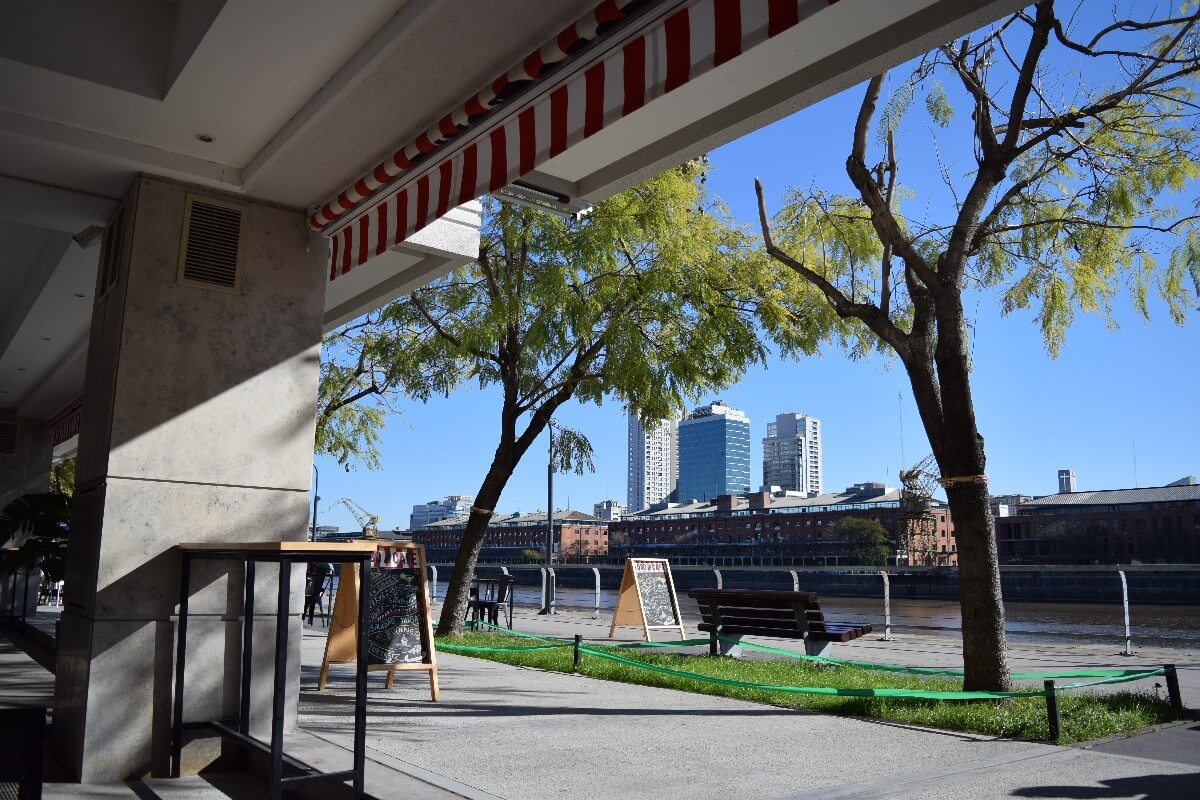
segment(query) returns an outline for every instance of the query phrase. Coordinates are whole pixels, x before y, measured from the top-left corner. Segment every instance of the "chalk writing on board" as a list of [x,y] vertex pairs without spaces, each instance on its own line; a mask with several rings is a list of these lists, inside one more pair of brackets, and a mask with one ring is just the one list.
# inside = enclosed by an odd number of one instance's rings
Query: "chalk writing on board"
[[422,635],[423,615],[419,596],[420,586],[419,573],[413,569],[371,569],[367,613],[368,631],[367,646],[369,664],[419,663],[423,661],[426,647]]
[[675,626],[680,624],[672,598],[664,565],[660,562],[644,562],[634,561],[634,575],[646,622],[650,626]]

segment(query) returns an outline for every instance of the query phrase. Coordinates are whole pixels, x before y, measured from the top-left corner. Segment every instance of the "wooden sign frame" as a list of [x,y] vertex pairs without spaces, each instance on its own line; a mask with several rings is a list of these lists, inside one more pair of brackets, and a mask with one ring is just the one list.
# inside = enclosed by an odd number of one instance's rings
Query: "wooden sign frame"
[[[628,558],[626,563],[609,633],[609,638],[613,637],[617,627],[642,627],[645,641],[652,641],[651,631],[656,630],[678,631],[681,641],[687,638],[682,621],[682,617],[674,586],[669,560],[661,558]],[[652,625],[648,622],[637,580],[638,572],[663,574],[677,624],[667,625]],[[661,569],[639,570],[638,566],[651,564],[661,565]]]
[[[367,671],[387,671],[385,688],[392,688],[396,671],[424,671],[428,673],[432,701],[439,701],[439,690],[434,639],[431,618],[426,565],[423,545],[409,542],[378,541],[371,569],[384,569],[399,562],[403,552],[405,562],[409,562],[408,553],[413,553],[418,575],[418,588],[417,595],[422,617],[420,630],[426,662],[416,663],[368,664]],[[317,687],[318,692],[323,691],[327,681],[329,665],[335,663],[352,663],[356,661],[359,584],[359,574],[354,564],[342,564],[337,595],[333,605],[328,634]]]

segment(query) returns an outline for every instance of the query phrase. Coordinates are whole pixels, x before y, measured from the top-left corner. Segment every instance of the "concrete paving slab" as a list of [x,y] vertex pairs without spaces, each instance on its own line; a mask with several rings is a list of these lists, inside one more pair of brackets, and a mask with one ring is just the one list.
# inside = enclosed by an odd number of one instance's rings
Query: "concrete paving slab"
[[[1109,740],[1086,747],[1098,752],[1161,760],[1200,767],[1200,722],[1189,722],[1143,733],[1135,736],[1125,737]],[[1200,785],[1195,793],[1200,798]]]
[[0,708],[43,706],[49,708],[54,704],[54,676],[35,661],[5,635],[0,635]]
[[1047,751],[1014,758],[1001,757],[989,760],[931,767],[921,773],[899,776],[883,781],[847,785],[831,791],[804,792],[792,795],[787,800],[958,800],[962,798],[1052,798],[1056,800],[1106,798],[1137,800],[1194,800],[1200,787],[1200,773],[1181,765],[1104,755],[1070,748],[1047,748]]
[[[1149,797],[1155,800],[1193,800],[1200,795],[1200,770],[1193,766],[1034,743],[1010,741],[790,710],[678,691],[611,683],[583,677],[543,672],[440,653],[442,702],[430,703],[419,678],[403,675],[392,692],[373,683],[367,739],[372,758],[391,757],[394,767],[418,770],[432,781],[451,780],[491,796],[505,798],[584,797],[602,800],[649,793],[690,798],[890,798]],[[319,724],[321,737],[348,747],[351,721],[321,711],[331,700],[316,700],[306,690],[301,697],[301,724],[309,730]],[[352,673],[348,667],[336,667],[331,693],[342,697],[350,693]],[[544,624],[565,634],[567,619]],[[319,633],[305,644],[314,650],[320,643]],[[306,673],[305,686],[315,683],[315,672]]]

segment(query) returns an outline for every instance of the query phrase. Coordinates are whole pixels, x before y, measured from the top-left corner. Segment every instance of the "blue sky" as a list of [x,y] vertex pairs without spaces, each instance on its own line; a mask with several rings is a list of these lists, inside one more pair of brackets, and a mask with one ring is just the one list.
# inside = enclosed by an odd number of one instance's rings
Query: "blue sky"
[[[1074,467],[1081,490],[1160,485],[1200,471],[1200,321],[1194,311],[1184,327],[1173,325],[1162,302],[1152,302],[1150,323],[1144,323],[1120,295],[1113,306],[1118,329],[1110,332],[1101,318],[1078,314],[1057,360],[1049,357],[1030,310],[1001,317],[997,291],[969,297],[966,314],[974,320],[974,395],[979,426],[986,442],[992,493],[1046,494],[1056,491],[1056,470]],[[761,438],[776,413],[799,411],[821,418],[824,428],[825,489],[829,492],[863,480],[897,484],[896,471],[928,454],[929,448],[900,363],[879,357],[853,362],[831,347],[820,357],[791,362],[773,357],[719,397],[748,413],[752,428],[752,477],[761,480]],[[357,528],[345,509],[325,510],[340,497],[352,498],[381,517],[381,527],[407,527],[411,505],[451,494],[475,494],[498,440],[499,392],[466,387],[426,405],[401,400],[383,436],[383,471],[343,470],[334,460],[319,458],[322,523]],[[856,87],[712,152],[709,189],[725,201],[735,216],[749,223],[754,215],[753,178],[762,177],[773,209],[786,187],[814,185],[838,193],[850,189],[843,167],[862,87]],[[617,403],[597,407],[573,404],[558,413],[560,421],[589,435],[595,448],[596,473],[556,477],[554,506],[590,511],[592,503],[608,498],[625,501],[625,416]],[[923,111],[914,109],[906,119],[899,138],[900,180],[914,193],[906,212],[944,217],[947,202],[933,154],[935,143],[943,159],[965,170],[964,136],[933,129]],[[545,438],[531,449],[510,481],[498,510],[529,512],[546,508]]]

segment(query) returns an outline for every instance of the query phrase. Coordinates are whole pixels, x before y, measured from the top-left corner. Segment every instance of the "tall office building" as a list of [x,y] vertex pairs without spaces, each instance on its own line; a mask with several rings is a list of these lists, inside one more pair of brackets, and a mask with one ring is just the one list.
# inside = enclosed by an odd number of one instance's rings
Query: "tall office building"
[[783,489],[815,494],[823,493],[823,459],[820,421],[810,416],[798,413],[777,414],[776,421],[767,424],[767,437],[763,439],[763,483],[765,487],[778,486]]
[[466,495],[451,495],[440,501],[435,500],[422,504],[414,504],[410,519],[409,530],[417,530],[431,523],[447,519],[468,516],[473,498]]
[[628,460],[627,513],[636,513],[667,499],[675,489],[678,465],[677,432],[678,420],[672,419],[642,421],[634,414],[630,414],[628,420],[627,452]]
[[680,503],[692,500],[712,500],[721,495],[749,492],[751,485],[750,462],[750,423],[745,413],[718,401],[692,411],[679,424],[679,474],[677,494]]

